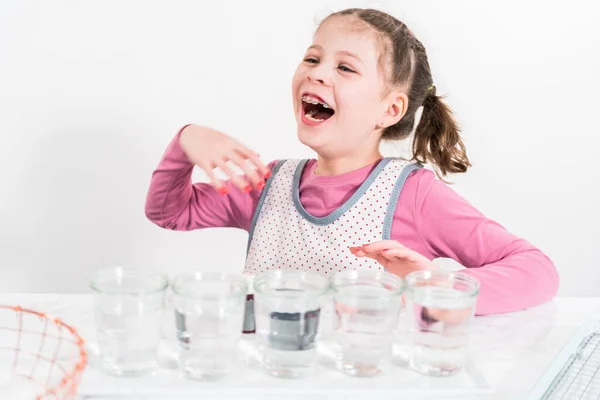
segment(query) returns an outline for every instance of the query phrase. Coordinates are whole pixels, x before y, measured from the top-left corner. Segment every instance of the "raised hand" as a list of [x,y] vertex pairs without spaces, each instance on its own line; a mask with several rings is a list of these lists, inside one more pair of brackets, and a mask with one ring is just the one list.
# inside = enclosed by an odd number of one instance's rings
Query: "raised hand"
[[[259,155],[225,134],[206,127],[191,125],[183,130],[179,139],[179,143],[190,162],[196,165],[206,172],[210,179],[211,185],[223,195],[228,194],[228,189],[224,184],[215,174],[215,169],[219,169],[229,177],[232,183],[245,192],[250,192],[255,188],[260,191],[265,185],[265,181],[270,175],[270,171],[260,159]],[[229,163],[239,167],[244,173],[243,177],[234,172]]]

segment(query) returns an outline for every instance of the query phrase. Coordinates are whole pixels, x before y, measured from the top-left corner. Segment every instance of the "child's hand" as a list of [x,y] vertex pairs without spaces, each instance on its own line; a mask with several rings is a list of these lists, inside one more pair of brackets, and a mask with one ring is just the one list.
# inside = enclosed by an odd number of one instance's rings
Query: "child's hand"
[[[232,138],[220,132],[200,126],[190,125],[183,130],[180,136],[179,142],[185,154],[192,163],[198,166],[208,174],[212,185],[224,196],[228,191],[222,181],[215,176],[214,169],[218,168],[230,177],[232,183],[245,192],[251,192],[253,186],[260,191],[265,185],[265,181],[270,175],[270,171],[261,161],[257,153],[247,148]],[[231,162],[242,170],[246,176],[239,176],[227,164]],[[247,159],[253,163],[252,167],[247,164]]]
[[406,247],[394,240],[383,240],[357,247],[351,247],[350,250],[356,257],[369,257],[374,259],[382,265],[391,273],[404,277],[411,272],[419,270],[434,270],[439,269],[434,263],[421,254]]
[[[408,248],[396,241],[390,240],[381,240],[373,243],[358,247],[351,247],[350,251],[358,257],[369,257],[374,259],[384,266],[389,272],[404,277],[413,271],[424,270],[435,270],[440,269],[434,263],[419,253]],[[473,312],[471,308],[451,310],[446,309],[428,308],[423,307],[421,317],[424,323],[431,324],[439,322],[443,322],[447,324],[459,324],[465,321],[471,317]],[[445,281],[441,281],[437,284],[441,286],[447,286],[449,283]],[[403,302],[406,303],[405,296],[403,294]],[[414,312],[414,310],[410,310],[407,312]]]

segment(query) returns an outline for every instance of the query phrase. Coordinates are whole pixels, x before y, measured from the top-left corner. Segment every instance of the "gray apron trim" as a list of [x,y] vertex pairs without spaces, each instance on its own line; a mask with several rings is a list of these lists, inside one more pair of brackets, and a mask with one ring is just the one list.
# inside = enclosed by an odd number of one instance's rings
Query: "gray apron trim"
[[272,182],[272,181],[280,168],[287,160],[282,160],[277,163],[273,168],[271,177],[267,180],[266,185],[261,194],[256,209],[254,213],[249,232],[249,236],[247,244],[247,249],[246,253],[248,254],[251,243],[253,236],[254,230],[261,210]]
[[359,201],[373,183],[380,173],[391,160],[388,158],[383,158],[363,183],[359,187],[355,193],[343,204],[329,215],[324,217],[315,217],[308,213],[300,202],[299,189],[300,179],[306,164],[308,160],[302,160],[296,169],[292,189],[292,195],[295,206],[298,212],[307,220],[318,225],[327,225],[335,221]]
[[388,207],[385,214],[383,232],[383,240],[391,240],[391,232],[393,220],[401,191],[410,173],[424,167],[420,164],[416,164],[412,163],[405,166],[402,171],[398,177],[389,200]]

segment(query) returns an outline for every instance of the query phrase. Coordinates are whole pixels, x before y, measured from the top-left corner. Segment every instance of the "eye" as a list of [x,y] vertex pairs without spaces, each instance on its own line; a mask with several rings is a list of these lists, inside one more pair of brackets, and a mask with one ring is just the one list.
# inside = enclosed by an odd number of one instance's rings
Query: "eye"
[[306,57],[304,61],[308,63],[314,64],[318,64],[319,60],[313,57]]
[[344,65],[340,65],[338,68],[343,71],[346,72],[354,73],[355,71]]

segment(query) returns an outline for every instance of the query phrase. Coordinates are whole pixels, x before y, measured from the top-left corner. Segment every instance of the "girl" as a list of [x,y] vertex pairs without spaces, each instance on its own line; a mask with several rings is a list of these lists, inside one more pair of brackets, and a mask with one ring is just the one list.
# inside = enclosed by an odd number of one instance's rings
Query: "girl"
[[[550,300],[557,292],[559,278],[552,262],[538,249],[486,217],[446,185],[441,178],[450,173],[464,173],[470,165],[457,126],[448,107],[436,93],[425,48],[404,23],[383,12],[369,9],[350,9],[331,14],[319,26],[309,47],[292,80],[292,96],[299,140],[317,153],[317,159],[274,161],[265,166],[256,153],[224,134],[206,127],[187,125],[180,130],[169,146],[152,177],[146,203],[146,215],[152,222],[164,228],[182,231],[212,227],[234,227],[247,230],[250,234],[244,273],[253,274],[276,268],[291,268],[317,271],[328,276],[345,269],[360,268],[385,269],[401,276],[413,271],[439,268],[431,260],[441,257],[452,258],[467,268],[460,272],[476,278],[481,284],[476,311],[478,315],[517,311]],[[380,140],[404,140],[413,131],[416,111],[421,107],[422,115],[414,133],[413,160],[381,157]],[[212,183],[191,183],[191,176],[195,164],[207,173]],[[231,178],[222,183],[214,174],[217,167]],[[236,164],[245,174],[238,177],[228,163]],[[421,167],[427,161],[434,166],[437,174]]]

